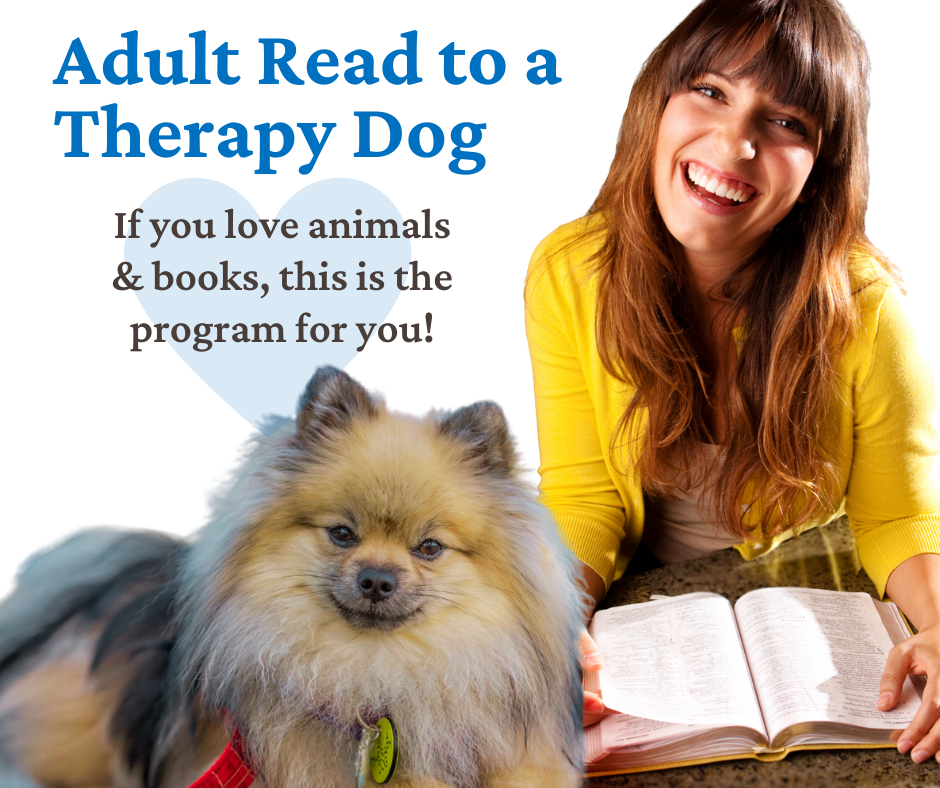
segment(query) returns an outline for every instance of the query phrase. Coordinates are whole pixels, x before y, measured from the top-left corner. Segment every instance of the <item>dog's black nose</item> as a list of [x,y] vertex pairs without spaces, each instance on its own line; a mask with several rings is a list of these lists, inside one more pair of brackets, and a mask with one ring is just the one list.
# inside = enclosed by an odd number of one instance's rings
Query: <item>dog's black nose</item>
[[394,593],[397,587],[397,580],[395,575],[389,571],[371,567],[366,567],[360,571],[357,581],[361,594],[375,603],[388,598]]

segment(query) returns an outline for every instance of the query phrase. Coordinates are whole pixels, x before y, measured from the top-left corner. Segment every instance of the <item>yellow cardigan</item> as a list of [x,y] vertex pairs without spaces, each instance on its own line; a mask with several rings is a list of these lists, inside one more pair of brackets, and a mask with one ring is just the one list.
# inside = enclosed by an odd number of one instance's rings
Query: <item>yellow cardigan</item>
[[[642,483],[625,448],[611,458],[611,438],[634,390],[614,379],[604,368],[597,352],[595,329],[597,286],[585,261],[599,248],[604,235],[597,219],[586,217],[558,228],[537,247],[530,264],[526,287],[526,325],[534,379],[540,453],[541,500],[552,512],[570,548],[609,585],[623,573],[642,536],[644,517]],[[932,374],[920,355],[897,288],[886,276],[857,293],[861,329],[838,363],[840,385],[834,393],[833,415],[839,443],[844,500],[842,506],[806,526],[822,525],[843,512],[848,514],[862,565],[882,595],[891,571],[908,558],[921,553],[940,553],[940,494],[930,475],[938,446],[931,420],[937,406]],[[737,548],[748,559],[767,552],[783,539],[767,543],[747,542]],[[750,511],[744,523],[754,527],[759,521],[760,511]]]

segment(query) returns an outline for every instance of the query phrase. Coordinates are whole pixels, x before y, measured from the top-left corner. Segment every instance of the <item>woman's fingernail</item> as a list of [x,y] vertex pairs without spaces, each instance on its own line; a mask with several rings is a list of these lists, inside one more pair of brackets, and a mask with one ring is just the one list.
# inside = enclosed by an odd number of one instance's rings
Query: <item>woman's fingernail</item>
[[594,699],[590,699],[587,703],[587,711],[594,713],[602,713],[605,709],[604,705],[601,701]]
[[585,658],[585,667],[593,669],[599,668],[603,666],[603,661],[600,655],[596,653],[590,653]]
[[925,750],[916,750],[912,755],[912,760],[916,763],[921,763],[929,758],[929,753]]
[[885,707],[890,706],[892,700],[893,694],[889,691],[885,691],[880,694],[878,702],[878,707]]
[[913,744],[910,740],[900,740],[897,746],[900,753],[905,754],[912,748]]

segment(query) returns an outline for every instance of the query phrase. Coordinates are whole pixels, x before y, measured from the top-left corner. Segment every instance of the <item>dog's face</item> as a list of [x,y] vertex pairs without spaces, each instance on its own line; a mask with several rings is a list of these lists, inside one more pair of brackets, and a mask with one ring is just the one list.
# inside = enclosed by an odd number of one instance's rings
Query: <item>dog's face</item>
[[290,482],[269,514],[252,530],[238,560],[241,591],[252,603],[283,612],[278,624],[296,641],[312,624],[320,631],[355,630],[354,636],[378,637],[389,631],[432,637],[433,628],[446,626],[452,640],[463,619],[475,628],[507,625],[513,612],[508,601],[516,591],[506,582],[519,532],[507,527],[500,491],[512,473],[513,453],[503,416],[497,407],[486,403],[423,421],[389,414],[341,372],[305,396],[298,416],[296,440],[305,457],[290,474]]
[[474,598],[482,579],[478,563],[490,531],[485,512],[474,512],[474,499],[480,496],[479,484],[468,483],[466,463],[434,423],[421,423],[382,414],[357,424],[339,438],[336,452],[298,476],[292,504],[298,527],[295,544],[305,543],[309,566],[310,592],[354,628],[387,630],[415,624],[445,608],[475,606]]

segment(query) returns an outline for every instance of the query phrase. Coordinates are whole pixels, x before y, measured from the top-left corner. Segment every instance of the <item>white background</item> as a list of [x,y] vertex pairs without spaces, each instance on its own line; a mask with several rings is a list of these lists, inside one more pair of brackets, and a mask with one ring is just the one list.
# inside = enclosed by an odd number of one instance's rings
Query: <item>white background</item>
[[[425,208],[450,221],[450,239],[413,242],[412,254],[426,269],[451,271],[455,286],[447,293],[402,293],[388,320],[408,323],[434,312],[432,345],[371,344],[347,369],[368,388],[384,393],[391,408],[418,413],[492,398],[504,407],[533,480],[538,460],[531,378],[523,328],[522,287],[528,258],[536,243],[556,226],[585,213],[605,176],[630,87],[642,60],[694,4],[689,0],[561,3],[271,2],[262,3],[18,3],[6,10],[0,51],[3,79],[2,302],[3,507],[0,523],[0,596],[9,589],[16,566],[31,552],[86,524],[117,524],[190,533],[205,520],[208,495],[232,466],[252,428],[183,363],[169,343],[129,353],[129,324],[148,319],[134,296],[111,288],[124,243],[115,239],[115,212],[129,212],[161,185],[183,177],[214,178],[240,191],[264,217],[274,217],[287,199],[308,182],[333,177],[360,178],[384,192],[407,219]],[[932,2],[848,0],[846,6],[869,45],[872,61],[870,237],[903,268],[925,356],[936,362],[938,337],[935,166],[938,121],[935,55],[939,5]],[[299,176],[300,152],[276,164],[278,175],[254,175],[255,160],[222,159],[209,144],[207,159],[102,159],[103,127],[88,137],[89,159],[67,159],[68,127],[52,125],[55,110],[95,110],[116,100],[121,121],[132,120],[146,133],[156,122],[191,123],[338,122],[312,174]],[[242,79],[236,86],[89,86],[52,84],[73,38],[80,37],[100,78],[104,55],[125,45],[121,32],[140,30],[140,51],[183,49],[191,77],[192,31],[207,30],[210,51],[224,41],[242,53],[231,62]],[[261,86],[260,37],[291,38],[298,46],[298,72],[312,51],[368,49],[379,58],[403,45],[400,33],[417,29],[421,85],[329,86]],[[431,120],[447,130],[463,120],[488,124],[479,149],[488,161],[480,174],[459,177],[447,171],[448,155],[422,161],[403,149],[384,159],[354,159],[356,110],[382,110],[396,115],[405,127]],[[469,53],[496,48],[508,61],[507,75],[496,86],[446,85],[437,52],[452,41]],[[556,53],[562,84],[534,86],[525,81],[526,54],[542,47]]]

